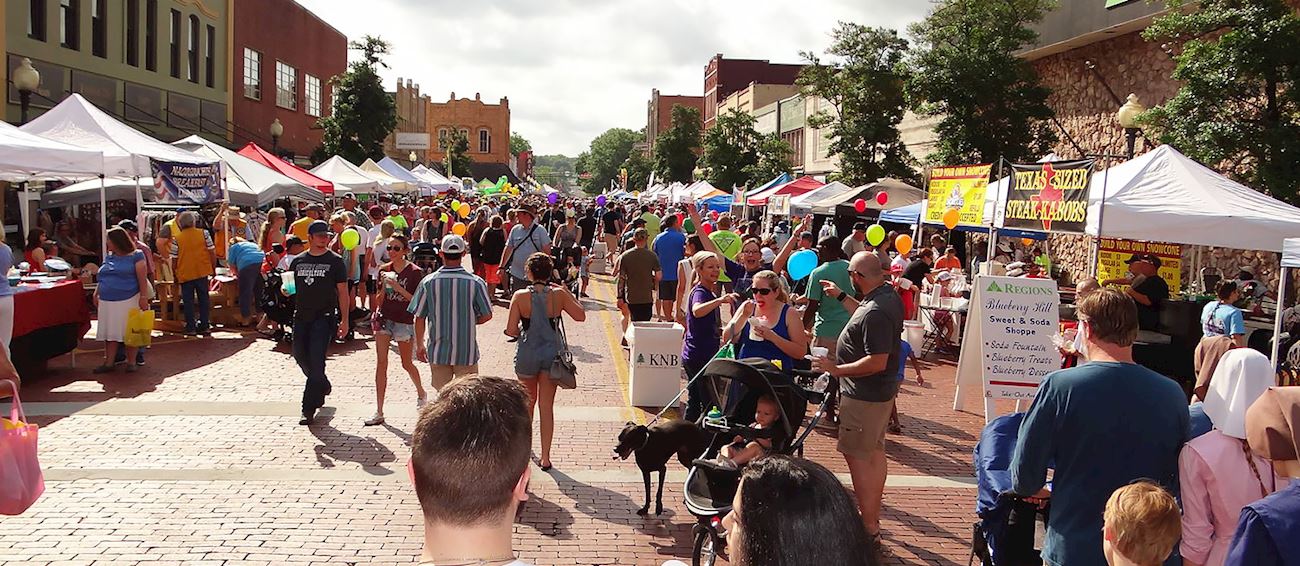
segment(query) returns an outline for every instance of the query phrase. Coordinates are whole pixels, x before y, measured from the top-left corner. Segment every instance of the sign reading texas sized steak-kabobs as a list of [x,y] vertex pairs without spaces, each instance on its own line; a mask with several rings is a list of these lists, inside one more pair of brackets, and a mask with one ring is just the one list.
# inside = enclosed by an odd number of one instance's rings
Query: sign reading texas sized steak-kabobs
[[1004,227],[1028,230],[1063,233],[1084,233],[1087,222],[1089,186],[1095,163],[1094,159],[1075,161],[1062,161],[1032,164],[1013,164],[1003,223]]

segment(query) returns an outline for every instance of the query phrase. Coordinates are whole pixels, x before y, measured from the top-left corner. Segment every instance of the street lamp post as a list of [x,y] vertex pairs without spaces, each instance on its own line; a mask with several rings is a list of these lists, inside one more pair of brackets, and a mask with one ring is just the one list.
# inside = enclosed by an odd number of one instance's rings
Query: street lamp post
[[19,94],[20,100],[20,126],[28,122],[28,114],[32,92],[36,91],[40,85],[40,73],[33,67],[30,58],[23,58],[19,65],[11,73],[13,83]]
[[269,132],[272,138],[273,144],[273,154],[279,157],[278,148],[278,142],[284,131],[284,127],[278,118],[275,118],[271,125],[270,124]]
[[418,157],[417,153],[413,150],[408,153],[408,158],[411,163],[412,167],[416,166]]
[[1147,110],[1139,101],[1138,97],[1131,93],[1125,102],[1116,113],[1117,120],[1124,129],[1126,138],[1126,154],[1128,159],[1132,159],[1135,154],[1136,138],[1143,133],[1138,122],[1138,117]]

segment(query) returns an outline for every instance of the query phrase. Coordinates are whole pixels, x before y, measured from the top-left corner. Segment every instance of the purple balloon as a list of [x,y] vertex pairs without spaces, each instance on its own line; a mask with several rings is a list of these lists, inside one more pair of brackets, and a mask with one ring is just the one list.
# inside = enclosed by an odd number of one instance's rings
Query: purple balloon
[[558,201],[558,194],[556,193],[550,193],[547,197],[548,203],[552,204],[556,204]]
[[596,203],[597,205],[602,207],[606,205],[607,201],[607,199],[605,195],[601,195],[596,198]]

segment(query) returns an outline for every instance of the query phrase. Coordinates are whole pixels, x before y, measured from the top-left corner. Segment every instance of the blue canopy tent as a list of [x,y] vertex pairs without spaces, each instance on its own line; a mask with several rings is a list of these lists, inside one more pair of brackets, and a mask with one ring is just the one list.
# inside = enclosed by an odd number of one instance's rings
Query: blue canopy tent
[[733,196],[728,194],[724,194],[708,198],[701,201],[700,202],[706,205],[709,210],[716,211],[720,213],[724,213],[729,211],[732,204]]

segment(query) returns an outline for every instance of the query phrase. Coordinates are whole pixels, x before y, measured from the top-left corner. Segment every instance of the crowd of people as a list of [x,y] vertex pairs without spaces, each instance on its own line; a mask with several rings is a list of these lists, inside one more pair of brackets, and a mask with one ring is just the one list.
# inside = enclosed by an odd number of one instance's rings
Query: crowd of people
[[[612,277],[623,327],[652,320],[681,323],[686,420],[699,421],[720,402],[704,366],[719,356],[767,361],[783,372],[804,369],[827,374],[828,418],[852,478],[851,495],[822,465],[771,451],[771,441],[741,442],[707,464],[740,472],[742,479],[725,526],[733,564],[877,564],[881,545],[881,505],[887,475],[886,434],[902,432],[895,402],[910,359],[919,382],[922,370],[903,335],[904,321],[916,318],[922,290],[937,297],[960,296],[966,288],[966,264],[942,234],[915,250],[899,249],[897,233],[870,245],[862,222],[841,236],[831,223],[796,217],[771,225],[694,206],[530,197],[497,200],[443,197],[407,203],[361,200],[344,193],[331,210],[320,204],[283,205],[252,217],[230,206],[217,207],[211,220],[193,210],[180,210],[147,238],[130,218],[107,230],[103,265],[78,262],[96,274],[97,339],[108,343],[100,373],[143,365],[144,351],[125,346],[126,317],[134,309],[149,310],[155,282],[164,277],[178,284],[187,336],[211,334],[209,292],[218,271],[238,287],[239,325],[289,340],[305,379],[299,424],[311,425],[331,390],[325,355],[332,342],[356,339],[357,329],[368,329],[375,343],[375,412],[364,425],[383,425],[391,348],[395,350],[422,409],[412,442],[411,473],[426,519],[426,562],[517,564],[510,546],[511,523],[527,498],[533,414],[538,414],[541,470],[552,469],[555,396],[566,384],[562,363],[568,349],[564,319],[582,323],[593,264],[603,261]],[[1295,421],[1300,420],[1300,399],[1293,388],[1275,388],[1268,358],[1242,346],[1236,284],[1224,283],[1205,310],[1194,405],[1175,382],[1133,362],[1133,342],[1162,295],[1158,257],[1133,256],[1133,279],[1120,291],[1086,280],[1078,289],[1079,328],[1062,350],[1073,363],[1045,378],[1021,425],[1012,465],[1015,495],[1052,506],[1043,555],[1048,564],[1157,564],[1176,547],[1185,564],[1284,564],[1300,556],[1297,494]],[[480,376],[477,328],[494,318],[494,304],[506,310],[505,333],[515,345],[514,381]],[[29,235],[23,258],[36,271],[57,259],[60,248],[38,228]],[[1035,247],[1006,263],[1015,276],[1039,277],[1051,263]],[[754,406],[758,428],[771,427],[779,411],[770,397]],[[933,319],[941,343],[956,338],[955,321]],[[817,256],[815,268],[797,274],[791,258],[804,252]],[[1011,260],[1012,249],[999,243],[994,260]],[[269,306],[287,303],[287,317],[275,317]]]

